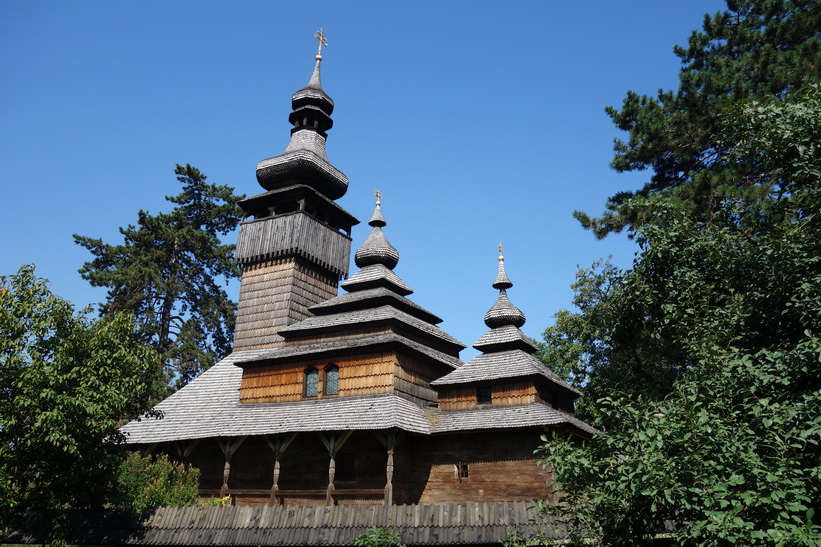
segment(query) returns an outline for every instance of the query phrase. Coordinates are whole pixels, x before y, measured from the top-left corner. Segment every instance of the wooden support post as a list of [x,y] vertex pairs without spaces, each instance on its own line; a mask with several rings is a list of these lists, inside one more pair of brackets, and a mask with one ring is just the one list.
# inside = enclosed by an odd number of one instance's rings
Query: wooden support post
[[223,474],[223,483],[220,492],[220,497],[224,497],[228,495],[229,489],[228,485],[229,481],[231,468],[230,461],[236,451],[245,439],[245,436],[232,439],[228,438],[218,438],[217,441],[225,457],[225,462]]
[[387,453],[386,478],[386,482],[384,500],[384,505],[392,505],[393,501],[393,486],[392,482],[394,467],[394,450],[390,448]]
[[393,505],[393,485],[394,463],[394,454],[396,446],[403,432],[396,429],[392,429],[385,432],[375,432],[377,436],[387,450],[386,473],[386,484],[384,490],[384,505]]
[[330,458],[329,465],[329,482],[326,491],[326,505],[333,505],[335,502],[334,497],[335,485],[334,487],[335,469],[335,458],[337,453],[350,437],[353,431],[346,431],[336,434],[332,433],[326,434],[320,433],[320,438],[328,450]]
[[278,493],[279,489],[278,485],[280,473],[280,461],[284,452],[294,439],[297,433],[291,433],[290,435],[284,436],[264,437],[269,447],[274,453],[273,480],[268,506],[279,505]]
[[195,439],[187,442],[181,441],[175,441],[173,444],[174,447],[180,462],[184,462],[185,458],[189,456],[197,445],[201,439]]

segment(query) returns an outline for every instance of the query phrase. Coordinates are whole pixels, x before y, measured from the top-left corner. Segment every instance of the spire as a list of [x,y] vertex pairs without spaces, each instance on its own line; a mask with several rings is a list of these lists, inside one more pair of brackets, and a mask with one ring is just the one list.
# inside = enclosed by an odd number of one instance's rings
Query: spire
[[498,273],[495,281],[492,286],[500,291],[497,301],[485,315],[484,320],[485,324],[492,329],[511,325],[517,328],[523,326],[526,320],[523,312],[511,303],[505,291],[513,286],[506,274],[504,266],[504,257],[501,243],[499,244]]
[[499,251],[498,264],[498,272],[497,277],[492,286],[498,290],[512,288],[512,284],[506,275],[504,264],[504,260],[503,249],[501,242],[500,242],[498,247]]
[[368,224],[373,227],[371,233],[363,244],[357,251],[355,255],[355,262],[357,266],[361,268],[372,265],[380,264],[391,270],[397,265],[399,258],[398,252],[387,240],[381,228],[387,225],[381,212],[381,193],[378,189],[375,193],[377,198],[373,215]]
[[321,91],[322,90],[320,74],[320,64],[323,58],[321,52],[323,46],[327,47],[328,45],[322,28],[320,28],[314,36],[319,41],[317,55],[315,56],[316,62],[314,70],[306,88],[316,89]]
[[322,47],[328,45],[324,33],[321,28],[315,35],[319,43],[314,70],[306,87],[292,94],[292,110],[288,119],[293,126],[290,141],[284,153],[278,156],[264,160],[257,165],[257,179],[261,186],[267,190],[273,190],[296,184],[307,184],[330,199],[338,199],[346,193],[348,185],[347,177],[331,165],[326,154],[326,145],[327,133],[333,126],[331,115],[334,109],[334,102],[324,91],[321,84],[320,69],[322,58]]

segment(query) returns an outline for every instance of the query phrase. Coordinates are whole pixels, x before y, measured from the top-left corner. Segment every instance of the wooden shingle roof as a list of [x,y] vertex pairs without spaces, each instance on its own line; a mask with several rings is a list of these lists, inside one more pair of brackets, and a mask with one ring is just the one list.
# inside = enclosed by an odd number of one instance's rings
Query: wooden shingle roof
[[532,427],[551,425],[568,425],[591,435],[598,434],[597,430],[569,413],[558,410],[541,403],[533,403],[525,405],[497,406],[484,406],[461,410],[436,410],[433,414],[433,424],[432,433],[443,433],[473,430],[508,429]]
[[430,424],[424,410],[417,405],[391,393],[369,396],[311,400],[287,403],[240,403],[239,397],[242,369],[234,365],[235,360],[267,350],[250,350],[235,353],[220,362],[185,387],[156,406],[163,414],[162,419],[146,418],[128,423],[121,429],[128,437],[127,444],[145,444],[216,437],[272,434],[291,432],[357,430],[373,430],[397,428],[416,433],[430,433]]
[[343,331],[347,328],[361,329],[366,327],[370,324],[389,322],[400,325],[425,337],[436,343],[458,353],[465,345],[438,327],[390,305],[383,305],[367,309],[310,317],[281,329],[277,332],[286,339],[292,336],[303,336],[334,331]]
[[442,319],[409,299],[395,292],[383,287],[372,288],[340,295],[318,304],[312,306],[308,309],[316,315],[323,315],[371,308],[383,305],[390,305],[431,324],[441,323]]
[[581,392],[568,384],[535,357],[521,350],[510,350],[498,352],[482,354],[469,361],[454,371],[432,382],[432,386],[440,386],[472,383],[519,377],[540,376],[561,387],[580,396]]

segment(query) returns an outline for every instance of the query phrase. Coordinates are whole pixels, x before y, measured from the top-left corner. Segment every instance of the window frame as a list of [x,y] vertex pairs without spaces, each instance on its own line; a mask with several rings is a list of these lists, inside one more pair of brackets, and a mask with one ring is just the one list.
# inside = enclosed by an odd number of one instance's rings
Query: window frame
[[[339,395],[339,367],[333,363],[328,363],[324,368],[323,395],[328,396],[335,396]],[[333,380],[335,387],[334,392],[331,392],[330,387],[332,382],[328,377],[332,375],[336,377]]]
[[[304,370],[303,377],[303,397],[308,398],[314,398],[319,396],[319,370],[315,367],[309,367]],[[311,388],[313,388],[313,393],[309,393]],[[314,379],[312,383],[312,378]]]
[[484,405],[493,404],[493,390],[492,386],[477,386],[476,391],[476,400],[478,405]]

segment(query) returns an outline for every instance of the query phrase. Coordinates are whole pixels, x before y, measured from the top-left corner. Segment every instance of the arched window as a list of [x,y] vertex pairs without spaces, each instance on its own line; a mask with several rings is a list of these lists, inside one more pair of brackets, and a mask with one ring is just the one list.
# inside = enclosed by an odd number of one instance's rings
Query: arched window
[[325,376],[324,391],[325,395],[337,395],[339,392],[339,369],[335,364],[330,364],[325,367]]
[[304,386],[304,393],[305,397],[316,397],[318,393],[319,371],[315,368],[310,368],[305,371]]

